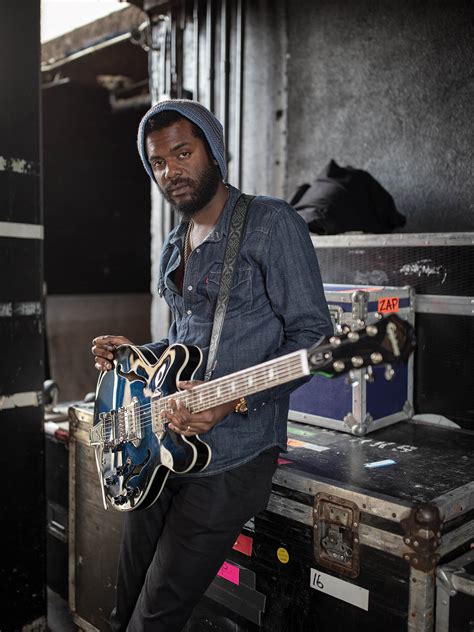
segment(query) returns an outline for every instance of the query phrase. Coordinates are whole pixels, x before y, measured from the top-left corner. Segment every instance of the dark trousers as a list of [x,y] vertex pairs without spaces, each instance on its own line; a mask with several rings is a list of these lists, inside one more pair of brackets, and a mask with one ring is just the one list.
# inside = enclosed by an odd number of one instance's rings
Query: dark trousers
[[266,507],[270,494],[272,477],[276,468],[279,449],[275,447],[264,452],[247,464],[219,474],[203,477],[170,477],[158,499],[149,509],[126,513],[118,570],[116,604],[111,619],[111,627],[114,632],[180,632],[197,604],[218,571],[246,522]]

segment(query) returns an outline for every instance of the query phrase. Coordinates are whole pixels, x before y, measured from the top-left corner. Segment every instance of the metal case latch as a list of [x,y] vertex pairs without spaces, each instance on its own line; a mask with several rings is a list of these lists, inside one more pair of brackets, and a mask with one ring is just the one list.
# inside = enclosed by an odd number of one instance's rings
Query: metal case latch
[[315,560],[323,566],[350,577],[357,577],[359,573],[359,521],[360,511],[355,503],[339,497],[321,492],[315,495],[313,514],[313,544]]

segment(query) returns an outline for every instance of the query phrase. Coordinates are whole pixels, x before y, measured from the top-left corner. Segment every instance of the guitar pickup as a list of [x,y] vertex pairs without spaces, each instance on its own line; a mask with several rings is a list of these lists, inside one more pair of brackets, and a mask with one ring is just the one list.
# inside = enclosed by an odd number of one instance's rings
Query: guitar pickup
[[126,406],[124,414],[125,422],[125,430],[126,440],[131,442],[136,448],[143,437],[140,415],[140,404],[138,398],[134,397],[131,402],[131,403]]

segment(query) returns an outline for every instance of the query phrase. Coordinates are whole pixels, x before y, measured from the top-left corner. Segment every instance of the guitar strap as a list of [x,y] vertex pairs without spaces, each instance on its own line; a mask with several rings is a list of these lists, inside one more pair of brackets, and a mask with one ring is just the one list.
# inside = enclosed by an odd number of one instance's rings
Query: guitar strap
[[226,312],[230,293],[231,283],[234,277],[234,272],[235,264],[240,247],[244,230],[245,221],[249,204],[256,197],[242,194],[237,201],[232,214],[227,241],[214,317],[207,363],[204,380],[206,381],[210,380],[215,367],[216,356]]

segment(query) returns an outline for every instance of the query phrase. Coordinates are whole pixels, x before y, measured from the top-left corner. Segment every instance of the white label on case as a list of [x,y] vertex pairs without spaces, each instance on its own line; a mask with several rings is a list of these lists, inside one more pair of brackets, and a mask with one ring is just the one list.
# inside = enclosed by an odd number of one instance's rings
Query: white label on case
[[369,595],[369,591],[346,581],[341,580],[335,577],[311,568],[310,586],[319,591],[330,595],[364,610],[368,611]]

